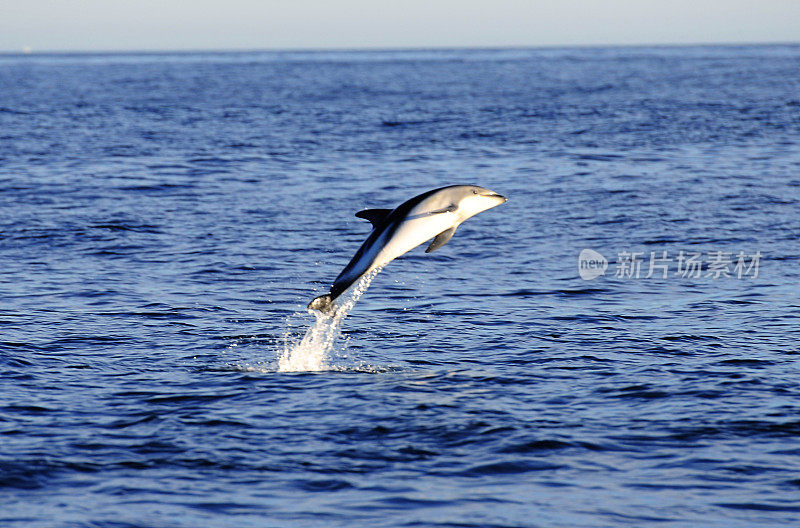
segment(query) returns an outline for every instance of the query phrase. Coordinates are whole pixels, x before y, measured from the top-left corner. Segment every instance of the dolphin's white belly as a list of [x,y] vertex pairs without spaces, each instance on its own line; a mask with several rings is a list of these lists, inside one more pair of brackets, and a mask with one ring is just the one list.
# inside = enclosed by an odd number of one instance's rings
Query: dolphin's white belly
[[397,229],[392,236],[378,253],[372,264],[371,269],[383,266],[391,261],[455,225],[459,220],[458,214],[450,212],[422,216],[405,220]]

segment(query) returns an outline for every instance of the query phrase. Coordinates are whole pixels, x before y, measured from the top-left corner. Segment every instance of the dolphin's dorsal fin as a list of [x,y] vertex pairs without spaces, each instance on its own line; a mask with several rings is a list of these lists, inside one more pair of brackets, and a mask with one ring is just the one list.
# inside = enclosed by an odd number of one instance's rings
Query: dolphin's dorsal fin
[[376,227],[386,219],[386,217],[393,211],[390,209],[366,209],[356,213],[355,216],[370,221],[374,228]]
[[442,232],[436,236],[428,247],[425,252],[429,253],[434,251],[445,245],[452,237],[456,230],[456,226]]

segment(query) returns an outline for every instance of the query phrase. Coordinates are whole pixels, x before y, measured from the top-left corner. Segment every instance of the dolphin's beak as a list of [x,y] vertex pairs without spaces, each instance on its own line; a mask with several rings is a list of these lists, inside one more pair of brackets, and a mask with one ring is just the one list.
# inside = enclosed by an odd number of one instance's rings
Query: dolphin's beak
[[496,193],[492,192],[484,194],[484,196],[492,198],[496,198],[502,200],[503,203],[507,202],[508,200],[506,197]]

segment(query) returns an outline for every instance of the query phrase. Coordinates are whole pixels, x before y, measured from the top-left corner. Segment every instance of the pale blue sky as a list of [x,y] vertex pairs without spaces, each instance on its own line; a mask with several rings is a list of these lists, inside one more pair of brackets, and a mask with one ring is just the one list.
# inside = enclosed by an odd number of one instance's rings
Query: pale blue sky
[[800,42],[800,0],[346,0],[16,0],[0,0],[0,51],[18,51],[27,47],[36,50],[141,50],[375,48],[535,46],[767,42]]

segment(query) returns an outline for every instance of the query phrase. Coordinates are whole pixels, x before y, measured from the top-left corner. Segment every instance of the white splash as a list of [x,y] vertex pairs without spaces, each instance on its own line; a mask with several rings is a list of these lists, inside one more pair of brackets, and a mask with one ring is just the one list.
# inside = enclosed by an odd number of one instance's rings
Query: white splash
[[314,310],[310,311],[316,316],[316,321],[307,331],[299,342],[293,340],[287,336],[283,351],[278,360],[278,372],[324,371],[333,369],[329,363],[336,341],[340,334],[339,330],[344,320],[361,296],[365,292],[376,275],[380,272],[379,268],[366,274],[352,287],[336,301],[338,308],[331,316]]

